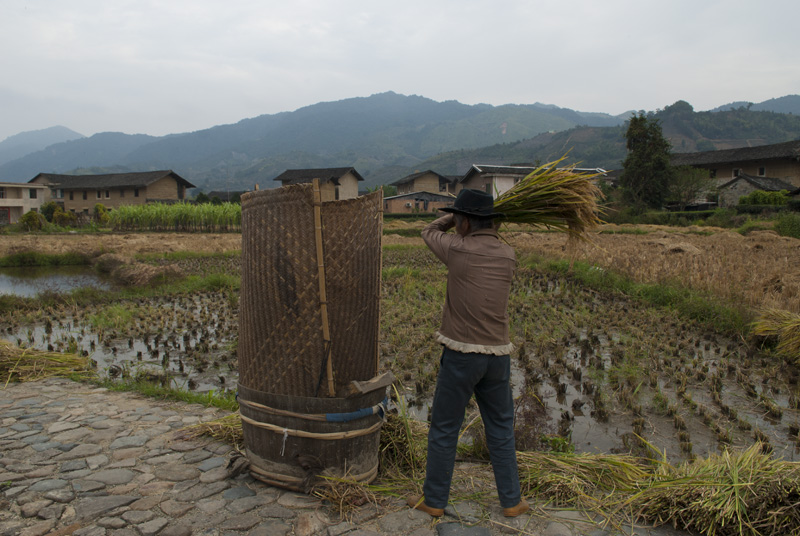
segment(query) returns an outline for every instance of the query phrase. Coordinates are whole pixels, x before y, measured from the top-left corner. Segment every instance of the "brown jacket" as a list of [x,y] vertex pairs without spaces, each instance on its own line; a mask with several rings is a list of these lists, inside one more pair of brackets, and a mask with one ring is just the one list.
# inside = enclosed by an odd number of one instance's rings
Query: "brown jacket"
[[452,216],[444,216],[427,225],[422,232],[422,237],[429,248],[448,268],[447,290],[440,329],[436,340],[454,351],[500,355],[509,354],[513,349],[509,336],[507,304],[516,261],[513,249],[500,240],[494,229],[484,229],[471,233],[465,237],[451,233],[445,233]]

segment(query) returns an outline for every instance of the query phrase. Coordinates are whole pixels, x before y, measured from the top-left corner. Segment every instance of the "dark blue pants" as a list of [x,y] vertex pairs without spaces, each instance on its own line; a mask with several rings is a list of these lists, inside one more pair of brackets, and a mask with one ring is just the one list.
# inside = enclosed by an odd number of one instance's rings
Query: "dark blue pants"
[[448,502],[459,432],[463,422],[466,406],[474,392],[485,428],[487,442],[501,506],[505,508],[516,506],[521,498],[514,434],[514,407],[510,384],[510,357],[458,352],[445,348],[442,354],[433,403],[431,421],[428,437],[427,470],[423,489],[426,505],[435,508],[445,508]]

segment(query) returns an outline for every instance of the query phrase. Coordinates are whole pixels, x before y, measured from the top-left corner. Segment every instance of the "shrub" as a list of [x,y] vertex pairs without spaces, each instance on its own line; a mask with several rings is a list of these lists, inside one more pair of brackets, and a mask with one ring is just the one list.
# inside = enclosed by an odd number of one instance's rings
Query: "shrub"
[[46,224],[46,218],[37,212],[29,211],[20,218],[19,224],[22,229],[26,231],[40,231]]
[[737,232],[743,235],[746,235],[753,231],[757,231],[766,230],[770,228],[770,226],[764,222],[760,222],[753,220],[747,220],[744,224],[737,229]]
[[93,217],[93,221],[101,225],[105,225],[109,223],[110,217],[106,208],[103,204],[97,203],[94,207]]
[[711,215],[706,218],[705,224],[709,226],[728,228],[734,227],[732,220],[736,214],[736,211],[732,209],[718,208]]
[[780,214],[774,226],[774,230],[780,235],[795,238],[800,238],[800,214],[792,212],[790,213],[786,213]]
[[741,197],[738,204],[741,205],[786,205],[789,200],[788,191],[784,190],[778,191],[768,192],[760,190],[755,190],[749,194]]
[[74,227],[77,223],[77,216],[72,212],[67,211],[67,213],[59,208],[55,212],[53,216],[53,223],[59,226],[64,227]]
[[769,217],[771,215],[778,212],[782,212],[786,210],[786,205],[749,205],[751,204],[744,205],[740,204],[735,207],[738,214],[746,214],[761,215]]

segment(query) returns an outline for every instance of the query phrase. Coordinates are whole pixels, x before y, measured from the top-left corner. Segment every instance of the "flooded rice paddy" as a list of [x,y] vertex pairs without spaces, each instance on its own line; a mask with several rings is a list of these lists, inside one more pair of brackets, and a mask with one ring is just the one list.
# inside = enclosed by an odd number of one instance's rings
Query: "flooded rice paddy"
[[32,267],[4,268],[0,269],[0,295],[9,295],[27,297],[32,297],[45,292],[55,292],[59,293],[68,292],[77,288],[91,288],[107,290],[112,289],[112,283],[108,280],[103,278],[90,268],[83,266],[61,266],[56,268],[48,267]]
[[[647,455],[666,455],[672,462],[708,454],[730,446],[748,446],[758,440],[776,455],[789,460],[797,459],[800,387],[798,368],[740,338],[729,337],[678,318],[672,311],[651,308],[619,295],[598,293],[571,281],[568,276],[520,266],[508,306],[517,350],[512,357],[512,381],[517,405],[517,437],[519,448],[545,448],[554,437],[565,438],[581,452],[630,452]],[[238,297],[234,291],[224,290],[121,300],[76,310],[65,306],[23,318],[12,316],[0,318],[1,337],[22,345],[51,350],[76,351],[96,361],[99,370],[110,376],[145,376],[177,387],[201,391],[235,390],[237,381]],[[401,247],[385,249],[380,347],[382,368],[391,370],[397,379],[397,388],[412,414],[425,421],[433,391],[440,350],[433,340],[444,296],[444,270],[424,248]],[[184,274],[239,273],[239,257],[176,260]],[[473,403],[465,422],[473,422],[478,410]]]

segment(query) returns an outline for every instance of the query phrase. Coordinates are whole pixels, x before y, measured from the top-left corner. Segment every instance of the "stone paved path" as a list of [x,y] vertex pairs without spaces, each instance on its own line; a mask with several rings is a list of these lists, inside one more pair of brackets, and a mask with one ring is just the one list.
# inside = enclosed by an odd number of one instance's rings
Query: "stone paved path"
[[[465,503],[449,506],[443,519],[437,523],[424,513],[408,509],[400,499],[379,507],[365,505],[348,520],[342,520],[316,498],[267,486],[247,474],[232,474],[229,463],[239,455],[231,446],[212,440],[182,440],[176,432],[183,427],[223,416],[225,412],[196,405],[158,401],[130,393],[118,393],[63,379],[49,379],[36,382],[9,385],[0,390],[0,535],[150,536],[229,535],[366,536],[372,534],[431,536],[510,534],[543,534],[547,536],[603,535],[612,534],[588,523],[576,512],[558,513],[561,517],[530,515],[510,520],[503,518],[497,505],[488,511],[482,505]],[[639,529],[636,534],[658,536],[682,534],[668,529]]]

